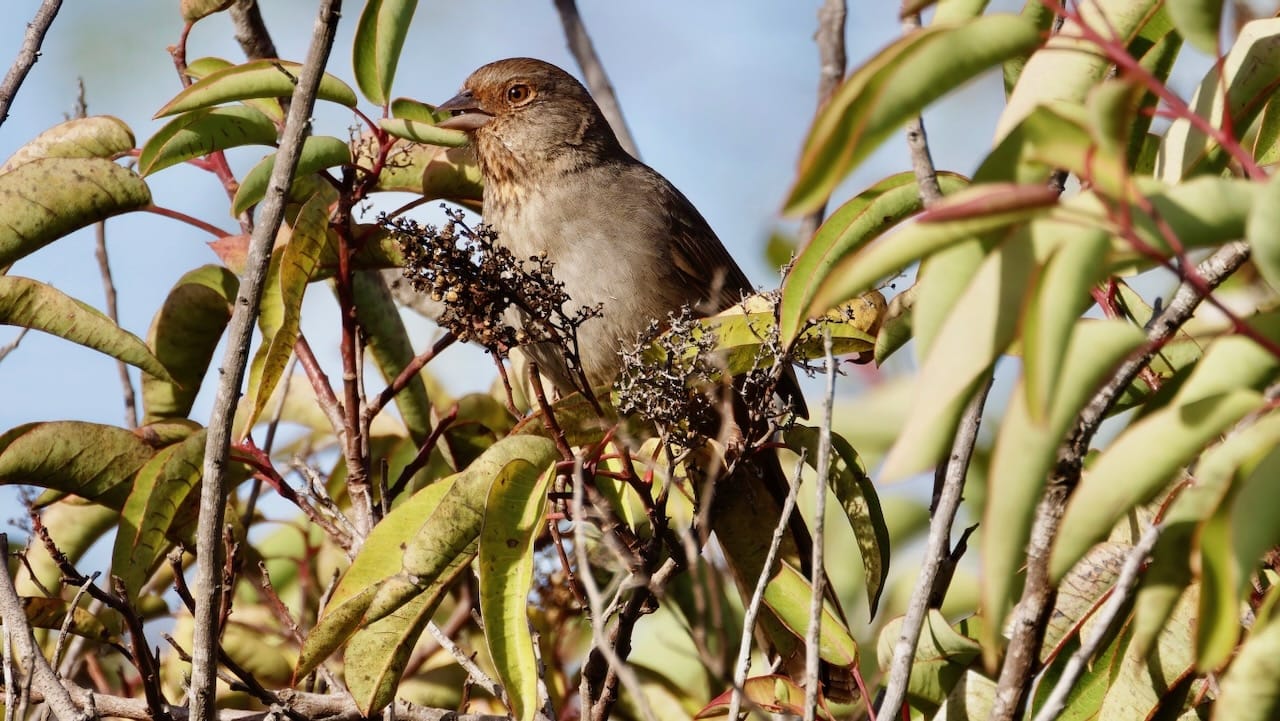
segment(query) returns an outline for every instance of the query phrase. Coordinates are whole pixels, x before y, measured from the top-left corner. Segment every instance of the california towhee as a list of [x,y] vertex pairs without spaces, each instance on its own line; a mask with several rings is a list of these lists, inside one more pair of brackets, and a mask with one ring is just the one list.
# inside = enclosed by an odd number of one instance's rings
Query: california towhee
[[[612,382],[622,366],[618,348],[635,341],[654,319],[661,321],[688,305],[701,316],[726,309],[754,291],[747,278],[692,203],[661,175],[626,152],[585,87],[557,66],[536,59],[514,58],[487,64],[470,75],[460,93],[437,108],[455,114],[438,125],[470,134],[484,181],[483,217],[498,234],[497,240],[519,259],[545,253],[575,307],[600,305],[602,312],[578,328],[578,354],[587,380],[593,387]],[[735,476],[735,492],[717,493],[712,521],[741,586],[753,587],[788,484],[774,452],[746,457]],[[523,346],[562,393],[572,392],[577,386],[559,346]],[[805,566],[811,541],[799,514],[792,517],[788,557]],[[804,404],[789,368],[779,388],[803,416]],[[795,655],[795,643],[779,629],[772,639]],[[739,401],[734,423],[749,424]]]
[[[545,253],[575,306],[601,306],[601,314],[578,328],[579,356],[588,381],[593,387],[612,382],[620,371],[619,345],[634,343],[654,318],[660,321],[687,305],[702,316],[726,309],[754,291],[752,285],[693,204],[664,177],[626,152],[587,90],[573,77],[554,65],[534,59],[516,58],[490,63],[473,72],[460,93],[437,108],[455,114],[438,125],[470,133],[484,180],[483,218],[518,259]],[[576,389],[560,349],[542,345],[524,349],[563,393]],[[803,403],[789,376],[783,388],[795,404]]]

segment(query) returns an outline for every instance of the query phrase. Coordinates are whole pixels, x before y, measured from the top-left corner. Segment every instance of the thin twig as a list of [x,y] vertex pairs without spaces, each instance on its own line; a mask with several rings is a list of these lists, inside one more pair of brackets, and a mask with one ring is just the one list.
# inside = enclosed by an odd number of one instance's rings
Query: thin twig
[[583,73],[588,88],[624,149],[634,157],[639,158],[639,152],[627,126],[615,93],[579,13],[575,0],[553,0],[562,22],[568,46]]
[[217,650],[220,633],[217,622],[218,606],[224,592],[220,585],[222,527],[225,513],[226,469],[236,406],[248,358],[248,351],[274,240],[282,221],[285,201],[307,131],[319,82],[332,47],[341,8],[341,0],[322,0],[315,24],[311,46],[296,85],[265,198],[260,207],[260,221],[252,234],[246,267],[228,332],[227,350],[220,368],[221,375],[208,432],[203,468],[197,534],[197,560],[196,587],[202,590],[196,604],[189,711],[194,721],[216,720],[215,695]]
[[30,70],[40,55],[40,49],[44,39],[62,4],[61,0],[44,0],[27,28],[23,43],[16,58],[0,86],[0,126],[8,118],[9,110],[16,95]]
[[816,461],[817,478],[815,484],[815,499],[812,556],[812,589],[810,601],[809,624],[806,634],[806,663],[804,717],[805,721],[814,721],[818,704],[820,685],[820,656],[819,651],[821,622],[825,592],[824,554],[825,524],[827,485],[832,449],[832,423],[837,372],[834,358],[831,334],[829,328],[823,333],[827,380],[826,394],[823,405],[823,419],[819,434],[818,457]]
[[[932,159],[922,115],[918,115],[908,121],[906,136],[914,173],[917,180],[919,196],[927,208],[943,198],[937,178],[936,170]],[[919,13],[911,13],[903,16],[901,25],[905,36],[922,28]]]
[[780,519],[774,530],[762,569],[745,612],[742,632],[737,659],[734,670],[733,689],[731,696],[728,717],[729,721],[736,721],[740,716],[745,681],[750,668],[751,648],[755,625],[763,600],[764,593],[795,506],[798,487],[798,480],[805,461],[805,450],[801,448],[794,476],[797,480],[791,483],[783,503]]
[[[20,599],[13,584],[13,580],[6,570],[0,573],[0,618],[20,658],[29,660],[28,674],[34,688],[40,691],[58,721],[82,721],[84,716],[60,681],[36,643],[31,626],[28,622]],[[7,554],[8,544],[7,534],[0,533],[0,546]]]
[[504,689],[500,684],[485,673],[471,657],[467,654],[433,622],[428,622],[427,628],[439,645],[454,657],[459,664],[468,674],[473,683],[482,687],[495,698],[499,699],[504,698]]
[[[847,64],[847,54],[845,45],[847,8],[846,0],[825,0],[818,11],[818,28],[815,37],[819,52],[820,70],[817,92],[817,109],[822,109],[843,80]],[[801,219],[797,237],[801,246],[808,244],[824,220],[825,204]]]
[[[1010,621],[1010,641],[998,681],[990,719],[994,721],[1011,721],[1021,707],[1039,659],[1039,652],[1044,631],[1056,594],[1048,576],[1049,557],[1067,501],[1079,480],[1084,456],[1094,435],[1118,398],[1150,360],[1193,314],[1204,297],[1193,285],[1184,281],[1179,287],[1166,309],[1148,323],[1147,344],[1142,352],[1125,361],[1081,411],[1071,432],[1060,448],[1056,467],[1037,508],[1028,545],[1026,578],[1022,594]],[[1221,284],[1249,258],[1250,248],[1245,242],[1234,242],[1224,246],[1197,266],[1197,272],[1211,291]]]
[[889,678],[878,715],[881,719],[897,719],[903,704],[917,645],[941,565],[951,556],[950,538],[951,528],[963,496],[964,483],[977,439],[986,399],[992,384],[992,376],[988,375],[981,383],[962,416],[945,469],[944,481],[932,517],[923,564],[913,590],[889,668]]
[[1067,661],[1058,680],[1047,699],[1034,717],[1034,721],[1054,721],[1064,709],[1069,695],[1085,669],[1087,663],[1099,649],[1115,621],[1127,604],[1145,563],[1161,533],[1163,526],[1156,523],[1147,529],[1127,557],[1107,603],[1095,618],[1090,635]]
[[[97,222],[95,226],[95,255],[102,279],[107,316],[118,326],[119,320],[117,301],[117,292],[113,281],[106,246],[105,222]],[[139,425],[135,391],[130,378],[127,364],[122,361],[116,361],[122,387],[122,395],[125,411],[125,426],[133,430]]]
[[0,347],[0,361],[2,361],[5,357],[18,348],[24,337],[31,328],[26,327],[22,327],[12,341],[4,346]]

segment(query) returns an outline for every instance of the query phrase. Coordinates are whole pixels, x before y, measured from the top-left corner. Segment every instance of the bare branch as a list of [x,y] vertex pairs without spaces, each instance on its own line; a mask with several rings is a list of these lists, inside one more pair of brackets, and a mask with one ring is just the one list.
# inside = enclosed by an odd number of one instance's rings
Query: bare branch
[[[819,25],[815,38],[819,50],[820,70],[817,94],[817,107],[819,112],[843,80],[847,63],[845,40],[845,29],[847,13],[846,0],[825,0],[818,12]],[[808,244],[822,222],[825,212],[825,204],[801,220],[798,237],[801,247]]]
[[553,0],[562,22],[568,46],[583,72],[586,84],[624,149],[634,157],[639,158],[639,152],[627,126],[615,93],[579,13],[575,0]]
[[[95,226],[95,255],[99,268],[103,285],[107,315],[118,326],[119,320],[117,301],[117,293],[113,280],[109,262],[106,244],[105,222],[97,222]],[[128,428],[135,429],[139,424],[135,391],[130,378],[127,364],[122,361],[116,361],[122,387],[122,396],[125,409],[125,423]]]
[[202,590],[196,604],[190,703],[191,717],[196,721],[211,721],[216,717],[215,692],[218,639],[218,606],[223,594],[220,577],[226,489],[226,471],[233,421],[273,242],[281,224],[286,196],[309,125],[318,85],[332,47],[341,8],[341,0],[322,0],[307,59],[296,84],[265,199],[260,207],[260,220],[251,239],[244,280],[241,284],[230,326],[212,417],[209,421],[203,468],[197,535],[197,560],[196,587]]
[[12,341],[4,346],[0,347],[0,362],[11,353],[18,348],[22,340],[30,329],[26,327],[22,327]]
[[812,559],[812,590],[810,602],[809,623],[805,641],[806,656],[804,720],[815,721],[820,687],[820,660],[819,649],[821,621],[825,591],[824,550],[827,485],[832,449],[832,429],[836,379],[837,375],[829,327],[823,334],[827,381],[823,407],[823,418],[819,433],[818,456],[816,463],[817,477],[814,490],[815,496]]
[[[907,125],[907,142],[912,162],[913,170],[917,180],[919,196],[926,207],[942,199],[942,193],[938,183],[936,170],[932,159],[922,115],[910,119]],[[903,34],[909,34],[921,28],[921,21],[918,12],[904,15],[902,22]]]
[[8,118],[9,110],[16,95],[30,70],[40,55],[40,48],[47,33],[62,4],[61,0],[44,0],[27,28],[23,43],[15,60],[0,86],[0,126]]

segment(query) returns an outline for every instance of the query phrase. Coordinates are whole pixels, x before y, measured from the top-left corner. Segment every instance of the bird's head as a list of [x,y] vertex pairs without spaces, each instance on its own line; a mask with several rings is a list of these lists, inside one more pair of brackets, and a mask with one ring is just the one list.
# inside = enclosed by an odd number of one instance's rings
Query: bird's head
[[522,158],[555,156],[576,149],[591,152],[611,152],[619,146],[616,137],[588,92],[573,76],[552,64],[529,58],[512,58],[491,63],[479,68],[468,77],[461,92],[439,106],[436,110],[452,112],[453,116],[439,123],[440,127],[467,131],[477,142],[478,150],[483,154],[487,146]]

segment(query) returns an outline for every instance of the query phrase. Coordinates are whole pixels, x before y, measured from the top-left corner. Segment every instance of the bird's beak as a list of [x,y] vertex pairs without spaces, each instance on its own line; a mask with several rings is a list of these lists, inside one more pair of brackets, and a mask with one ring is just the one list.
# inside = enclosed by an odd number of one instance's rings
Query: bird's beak
[[488,123],[492,119],[492,115],[483,111],[478,101],[470,90],[464,90],[437,107],[436,111],[449,111],[453,116],[437,123],[437,127],[466,131],[474,131]]

